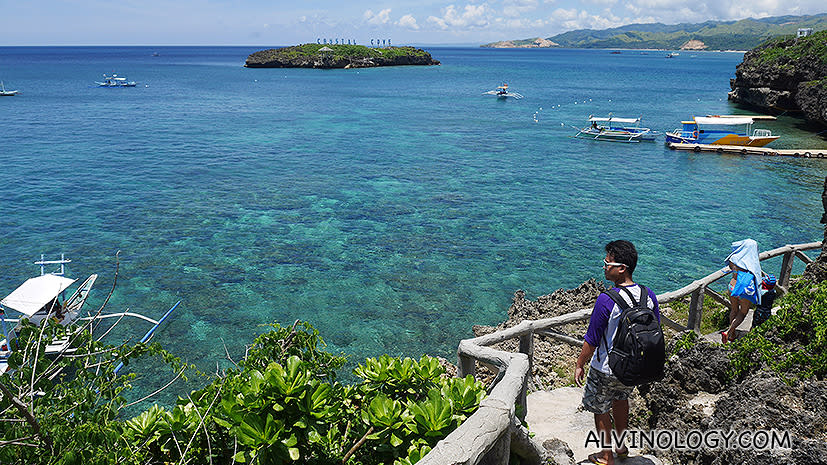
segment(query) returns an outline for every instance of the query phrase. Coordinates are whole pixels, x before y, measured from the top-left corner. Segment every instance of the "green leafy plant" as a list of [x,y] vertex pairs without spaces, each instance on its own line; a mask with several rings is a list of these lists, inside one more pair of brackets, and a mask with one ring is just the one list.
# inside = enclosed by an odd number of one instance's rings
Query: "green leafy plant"
[[827,373],[827,280],[816,285],[806,282],[800,282],[792,286],[790,292],[781,299],[778,313],[740,339],[731,344],[732,376],[737,378],[766,365],[789,383],[796,379],[806,379],[810,378],[823,379]]
[[[60,359],[58,370],[52,361],[32,356],[53,338],[68,335],[60,325],[24,326],[11,362],[14,371],[0,380],[0,386],[14,388],[0,398],[0,420],[15,419],[0,434],[0,440],[9,442],[0,449],[0,463],[29,464],[189,463],[302,464],[413,464],[476,410],[486,390],[471,377],[450,380],[436,359],[426,356],[417,361],[386,356],[367,360],[354,371],[361,381],[350,386],[336,382],[334,370],[344,364],[344,357],[327,354],[320,347],[324,342],[309,324],[298,322],[287,328],[276,325],[255,340],[247,358],[212,380],[207,386],[181,397],[172,409],[154,405],[131,418],[123,419],[121,413],[133,375],[113,376],[113,363],[141,356],[158,356],[175,371],[189,368],[156,345],[104,346],[85,333],[75,333],[82,343],[77,357]],[[17,410],[11,399],[17,394],[31,392],[32,386],[44,395],[18,398],[36,398],[33,404]],[[30,406],[37,426],[19,421]],[[13,445],[28,440],[31,446]]]

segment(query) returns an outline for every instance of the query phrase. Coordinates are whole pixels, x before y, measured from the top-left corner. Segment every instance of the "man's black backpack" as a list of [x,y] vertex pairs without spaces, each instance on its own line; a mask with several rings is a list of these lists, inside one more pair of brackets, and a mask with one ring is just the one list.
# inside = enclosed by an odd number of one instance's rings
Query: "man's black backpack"
[[629,303],[613,288],[605,292],[621,309],[618,326],[609,353],[609,365],[615,377],[625,385],[634,386],[660,380],[664,377],[665,354],[665,345],[663,332],[654,310],[648,307],[648,289],[641,285],[641,295],[638,303],[628,288],[620,288],[627,293],[634,305],[630,307]]

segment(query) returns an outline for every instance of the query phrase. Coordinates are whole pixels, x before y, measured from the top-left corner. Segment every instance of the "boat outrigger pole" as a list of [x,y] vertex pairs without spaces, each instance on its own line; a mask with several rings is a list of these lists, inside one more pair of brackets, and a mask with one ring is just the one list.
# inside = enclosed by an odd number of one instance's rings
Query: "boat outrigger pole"
[[[179,300],[164,314],[144,336],[139,342],[144,343],[148,341],[152,336],[155,331],[165,320],[177,307],[177,306],[183,301]],[[117,375],[118,371],[125,365],[121,361],[114,371],[113,374]]]

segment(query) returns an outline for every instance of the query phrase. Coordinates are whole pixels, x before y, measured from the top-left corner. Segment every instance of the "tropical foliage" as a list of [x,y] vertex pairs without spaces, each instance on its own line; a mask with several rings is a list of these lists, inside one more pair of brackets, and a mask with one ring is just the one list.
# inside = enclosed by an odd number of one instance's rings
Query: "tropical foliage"
[[827,374],[827,280],[817,284],[801,281],[792,286],[790,293],[782,298],[779,311],[762,325],[752,330],[744,337],[730,345],[732,350],[730,357],[733,368],[733,376],[740,377],[761,367],[766,366],[778,374],[781,378],[791,382],[795,380],[812,378],[823,380]]
[[128,420],[121,415],[133,375],[113,376],[113,364],[139,356],[157,356],[170,367],[171,373],[183,373],[188,367],[157,346],[106,346],[82,332],[76,353],[51,360],[36,356],[48,339],[63,335],[64,328],[50,324],[43,329],[28,325],[21,331],[18,348],[10,362],[14,372],[1,378],[3,394],[0,404],[0,463],[52,464],[165,463],[211,464],[216,463],[285,464],[413,464],[478,408],[485,387],[471,378],[447,378],[437,359],[425,356],[418,360],[385,356],[367,359],[353,371],[359,382],[350,386],[336,381],[335,371],[344,365],[344,357],[324,352],[322,339],[309,324],[297,322],[291,328],[277,325],[254,341],[246,358],[203,388],[180,397],[173,407],[154,405]]
[[[348,58],[394,58],[398,56],[430,56],[426,51],[413,47],[408,46],[398,47],[394,46],[382,47],[369,47],[361,45],[325,44],[312,44],[312,43],[270,50],[266,51],[276,57],[289,58],[293,58],[307,56],[317,56],[327,54],[335,58],[343,57]],[[321,51],[325,49],[330,51]]]

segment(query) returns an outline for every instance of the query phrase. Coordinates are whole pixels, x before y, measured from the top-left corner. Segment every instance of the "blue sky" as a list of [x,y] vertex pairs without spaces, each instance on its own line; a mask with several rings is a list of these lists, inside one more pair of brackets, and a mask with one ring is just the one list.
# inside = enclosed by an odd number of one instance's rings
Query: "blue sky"
[[600,29],[641,22],[678,23],[820,13],[827,11],[824,0],[515,0],[392,0],[378,1],[344,0],[296,1],[234,0],[174,0],[0,0],[0,45],[288,45],[315,41],[319,38],[345,38],[364,44],[372,38],[390,39],[393,44],[478,44],[501,40],[552,36],[569,30],[585,28]]

